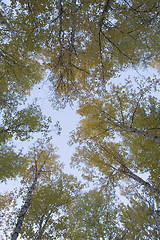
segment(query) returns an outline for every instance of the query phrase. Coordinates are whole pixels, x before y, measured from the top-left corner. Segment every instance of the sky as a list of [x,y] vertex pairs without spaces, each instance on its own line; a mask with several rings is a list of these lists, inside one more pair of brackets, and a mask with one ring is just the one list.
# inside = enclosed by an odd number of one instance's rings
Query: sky
[[[64,109],[56,110],[54,110],[50,103],[48,99],[49,99],[48,86],[43,84],[39,84],[33,88],[27,102],[31,104],[34,99],[37,98],[37,104],[39,104],[42,110],[43,114],[47,116],[48,117],[50,116],[52,120],[51,133],[50,131],[49,136],[53,136],[51,141],[56,148],[57,146],[57,152],[56,152],[59,156],[59,160],[64,163],[64,171],[69,174],[73,174],[79,178],[81,180],[82,180],[81,175],[82,174],[75,169],[71,169],[70,164],[71,155],[72,155],[75,149],[74,145],[73,147],[68,145],[69,137],[69,133],[76,128],[77,125],[80,119],[80,118],[76,112],[76,106],[72,107],[68,106]],[[26,153],[33,144],[38,138],[42,138],[42,134],[40,133],[35,133],[34,138],[24,142],[19,141],[15,142],[17,149],[18,150],[22,148],[23,148],[23,152]],[[7,181],[7,184],[3,183],[1,186],[1,192],[12,189],[15,185],[19,185],[19,179],[15,180],[11,180]],[[58,120],[61,128],[62,128],[61,133],[62,134],[58,135],[55,129],[54,125],[55,125]]]
[[[54,110],[50,103],[48,99],[49,99],[48,86],[46,86],[42,84],[41,86],[36,86],[33,90],[31,95],[31,99],[35,97],[37,98],[38,97],[39,98],[37,102],[41,107],[43,114],[44,114],[51,117],[53,126],[51,127],[52,129],[51,133],[48,135],[52,136],[52,142],[54,146],[58,147],[58,155],[60,155],[60,160],[66,164],[65,169],[69,171],[70,171],[69,164],[71,155],[72,155],[74,148],[69,146],[68,144],[69,138],[69,133],[74,129],[75,129],[78,123],[80,118],[79,117],[76,113],[76,110],[75,105],[72,109],[69,105],[65,109],[55,110]],[[54,125],[55,125],[58,120],[61,128],[62,128],[60,136],[59,134],[58,136],[55,130],[54,132]]]
[[[67,105],[65,109],[54,110],[49,101],[49,96],[50,98],[51,92],[47,89],[49,89],[49,83],[44,79],[41,83],[36,85],[31,92],[27,102],[30,105],[36,97],[37,101],[37,104],[39,104],[42,110],[43,114],[49,117],[50,116],[52,120],[52,124],[51,128],[52,130],[48,135],[53,137],[51,141],[56,148],[57,146],[57,153],[59,156],[59,160],[64,163],[64,171],[69,174],[74,174],[78,179],[83,181],[81,174],[78,170],[74,168],[74,169],[70,167],[70,162],[72,154],[75,152],[75,146],[68,146],[69,136],[70,132],[76,128],[80,120],[80,116],[76,113],[77,105],[71,106]],[[119,78],[115,78],[111,79],[111,81],[118,84],[120,83],[124,83],[124,79],[130,75],[131,79],[134,76],[141,77],[143,80],[143,77],[152,76],[158,73],[151,68],[147,69],[139,69],[137,70],[129,69],[123,72],[121,72],[121,76]],[[23,148],[25,154],[37,139],[42,137],[42,133],[35,133],[34,138],[24,142],[16,141],[17,150]],[[1,192],[8,191],[12,190],[14,187],[20,185],[20,178],[15,180],[8,180],[6,185],[5,183],[1,184]],[[54,125],[55,125],[58,120],[60,125],[62,129],[60,135],[57,135]],[[146,175],[142,175],[140,176],[146,178]],[[159,93],[155,94],[158,98]]]

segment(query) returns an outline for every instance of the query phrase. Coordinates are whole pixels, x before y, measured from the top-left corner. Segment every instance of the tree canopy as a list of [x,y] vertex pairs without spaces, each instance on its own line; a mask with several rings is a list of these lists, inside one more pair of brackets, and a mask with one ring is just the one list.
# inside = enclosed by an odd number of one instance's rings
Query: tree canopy
[[[95,1],[85,0],[58,0],[54,1],[42,0],[11,0],[9,1],[0,1],[0,149],[0,181],[7,181],[12,178],[20,180],[20,187],[9,193],[1,194],[1,213],[3,237],[15,239],[20,235],[24,239],[149,239],[159,239],[160,229],[160,216],[159,212],[160,196],[160,162],[159,158],[160,130],[159,80],[160,40],[159,28],[160,22],[160,0],[99,0]],[[65,173],[56,153],[56,148],[52,143],[48,133],[52,125],[51,116],[45,116],[41,108],[35,99],[28,101],[34,87],[45,82],[50,92],[49,100],[54,109],[63,109],[68,104],[73,105],[76,101],[77,111],[81,119],[76,129],[72,131],[69,144],[76,144],[76,150],[72,157],[72,166],[80,168],[85,180],[92,183],[93,187],[89,190],[73,176]],[[27,153],[19,147],[18,142],[24,143],[35,136],[35,142]],[[117,188],[129,203],[121,203],[117,196]],[[36,140],[36,133],[41,133],[41,140]],[[123,77],[125,72],[127,76]]]
[[[129,66],[136,66],[149,63],[153,60],[159,60],[159,35],[156,34],[159,21],[159,1],[156,0],[152,2],[148,0],[142,1],[126,1],[100,0],[95,3],[92,1],[59,0],[53,1],[19,1],[12,0],[9,5],[1,3],[2,8],[1,12],[2,32],[1,46],[2,56],[1,60],[9,67],[4,68],[11,73],[5,74],[5,76],[12,75],[14,79],[17,73],[16,80],[23,86],[29,87],[36,82],[40,80],[40,76],[36,75],[41,73],[40,69],[48,69],[50,73],[48,78],[52,84],[52,88],[55,95],[54,100],[59,102],[62,107],[64,102],[75,100],[79,96],[89,87],[92,89],[94,84],[100,91],[106,83],[116,72]],[[23,82],[20,81],[23,77]]]

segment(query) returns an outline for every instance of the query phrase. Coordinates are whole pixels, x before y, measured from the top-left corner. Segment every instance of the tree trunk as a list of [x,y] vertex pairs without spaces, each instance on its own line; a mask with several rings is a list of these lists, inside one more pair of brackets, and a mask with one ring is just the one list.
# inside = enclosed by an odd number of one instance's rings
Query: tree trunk
[[122,163],[123,169],[122,171],[121,169],[122,172],[130,178],[133,179],[141,185],[144,186],[156,195],[160,197],[160,190],[154,187],[147,182],[145,181],[140,177],[133,173],[128,167],[123,164]]
[[43,164],[40,169],[35,176],[35,177],[32,184],[29,189],[28,192],[27,197],[25,201],[24,205],[22,205],[17,221],[16,226],[12,235],[11,240],[15,240],[17,239],[21,229],[24,218],[25,215],[28,210],[28,209],[30,205],[31,196],[35,187],[35,186],[37,182],[37,180],[41,172],[44,165],[45,164]]
[[141,136],[145,137],[147,139],[160,143],[160,137],[153,135],[152,135],[147,132],[145,132],[141,130],[139,130],[135,128],[130,127],[126,127],[122,125],[123,126],[119,126],[127,132],[132,132]]
[[158,189],[154,187],[149,183],[145,181],[140,177],[135,174],[125,165],[125,160],[124,162],[123,156],[122,156],[117,152],[108,151],[106,148],[101,146],[101,148],[109,154],[114,157],[115,161],[117,161],[120,165],[119,169],[118,169],[111,165],[111,166],[115,171],[120,172],[132,179],[139,183],[140,185],[144,186],[149,190],[155,194],[159,197],[160,197],[160,189]]

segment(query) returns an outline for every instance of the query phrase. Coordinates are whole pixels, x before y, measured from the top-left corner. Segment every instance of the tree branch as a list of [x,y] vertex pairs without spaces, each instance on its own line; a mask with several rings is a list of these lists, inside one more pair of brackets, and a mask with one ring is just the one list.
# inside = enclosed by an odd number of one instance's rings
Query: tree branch
[[115,168],[116,171],[117,169],[117,172],[120,172],[132,179],[139,183],[141,185],[145,187],[153,193],[159,197],[160,195],[160,189],[158,189],[154,187],[149,183],[145,181],[140,177],[135,174],[128,168],[124,162],[124,160],[122,156],[117,152],[113,152],[112,150],[108,151],[106,148],[101,145],[101,148],[106,152],[113,157],[114,157],[115,161],[117,161],[120,165],[121,167],[118,169]]
[[134,126],[133,125],[134,118],[138,107],[141,99],[143,95],[143,93],[142,93],[139,98],[136,105],[135,109],[132,115],[131,122],[131,123],[130,127]]

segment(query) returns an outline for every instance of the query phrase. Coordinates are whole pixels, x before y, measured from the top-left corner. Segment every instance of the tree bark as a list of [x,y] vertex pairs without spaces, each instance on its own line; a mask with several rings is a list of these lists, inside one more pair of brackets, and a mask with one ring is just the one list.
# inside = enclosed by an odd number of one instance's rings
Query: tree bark
[[35,176],[35,177],[32,184],[29,189],[28,192],[27,197],[25,201],[24,205],[22,205],[17,221],[16,226],[12,235],[11,240],[15,240],[17,239],[21,229],[23,223],[24,217],[26,213],[27,212],[30,205],[30,202],[33,191],[37,182],[37,180],[42,171],[44,164],[45,163],[43,163],[40,169]]
[[130,178],[134,180],[140,184],[140,185],[144,186],[156,195],[160,197],[160,189],[158,189],[154,187],[147,182],[143,180],[143,179],[132,172],[125,164],[121,164],[123,168],[124,169],[120,171],[122,172]]
[[111,166],[115,171],[120,172],[132,179],[139,183],[140,185],[144,186],[153,193],[159,197],[160,197],[160,189],[158,189],[154,187],[149,183],[145,181],[140,177],[133,173],[125,164],[125,162],[122,156],[117,152],[109,151],[104,147],[101,146],[102,149],[108,153],[106,154],[109,154],[114,157],[115,161],[117,161],[120,165],[120,167],[118,169],[116,168],[112,165]]
[[126,127],[122,125],[120,127],[126,131],[127,132],[132,132],[141,136],[145,137],[147,139],[160,143],[160,137],[153,135],[152,135],[147,132],[145,132],[141,130],[139,130],[135,128],[130,127]]

